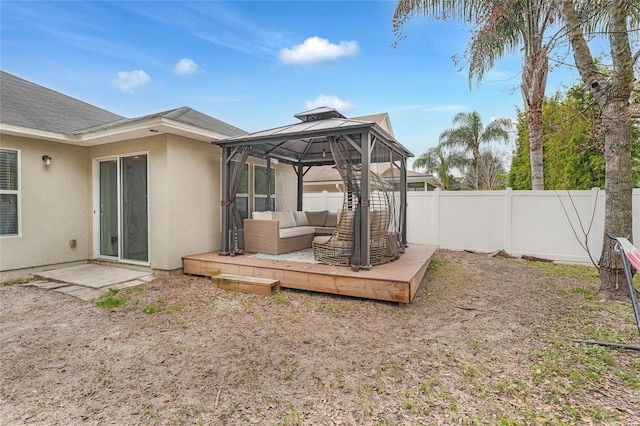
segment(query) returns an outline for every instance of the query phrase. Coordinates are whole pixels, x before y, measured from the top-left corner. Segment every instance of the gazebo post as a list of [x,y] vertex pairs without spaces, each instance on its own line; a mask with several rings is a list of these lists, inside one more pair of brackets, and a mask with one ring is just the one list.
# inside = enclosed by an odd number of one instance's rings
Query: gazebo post
[[361,133],[361,199],[360,210],[361,214],[360,231],[360,268],[366,270],[371,269],[370,254],[370,212],[369,208],[370,202],[370,170],[371,148],[371,133]]
[[296,172],[297,170],[297,211],[303,211],[303,187],[304,169],[304,165],[298,162]]
[[222,168],[221,187],[222,191],[221,198],[221,229],[222,233],[221,238],[221,249],[218,255],[227,256],[230,254],[229,249],[229,201],[230,167],[231,167],[230,155],[231,147],[222,147]]
[[402,156],[401,159],[400,187],[401,223],[401,243],[402,247],[408,247],[407,238],[407,172],[407,162],[406,157]]

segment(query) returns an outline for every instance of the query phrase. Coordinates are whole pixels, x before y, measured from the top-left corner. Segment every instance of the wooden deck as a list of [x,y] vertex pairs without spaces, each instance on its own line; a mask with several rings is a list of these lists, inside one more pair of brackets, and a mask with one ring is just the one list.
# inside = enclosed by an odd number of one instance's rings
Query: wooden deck
[[280,281],[280,287],[328,293],[402,303],[411,303],[421,283],[431,259],[438,246],[413,244],[408,247],[405,252],[398,260],[374,267],[368,271],[353,272],[350,268],[320,264],[253,258],[248,254],[237,256],[220,256],[215,252],[192,255],[183,257],[184,273],[202,276],[212,276],[222,273],[253,277],[274,279]]

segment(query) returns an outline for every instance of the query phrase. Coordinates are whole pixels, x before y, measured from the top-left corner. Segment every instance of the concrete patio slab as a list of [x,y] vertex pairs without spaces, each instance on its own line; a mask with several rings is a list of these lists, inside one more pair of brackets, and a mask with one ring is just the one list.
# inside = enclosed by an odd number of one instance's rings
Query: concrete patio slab
[[73,292],[79,290],[87,288],[85,287],[73,285],[67,285],[65,286],[53,289],[53,291],[60,292],[60,293],[69,294]]
[[71,296],[87,301],[93,300],[98,298],[104,294],[107,290],[100,289],[96,289],[81,287],[81,288],[68,291],[69,292],[63,292]]
[[38,273],[36,276],[39,280],[26,283],[24,285],[55,291],[88,301],[97,299],[111,289],[123,289],[142,285],[151,281],[155,278],[152,273],[102,265],[90,264],[82,264]]
[[37,273],[38,277],[50,280],[58,281],[81,286],[93,288],[102,288],[152,275],[148,272],[144,272],[114,267],[92,264],[85,264]]
[[60,282],[42,281],[38,281],[34,282],[30,282],[25,284],[25,285],[32,286],[45,289],[54,289],[62,287],[69,285],[68,284]]
[[112,286],[108,286],[107,289],[113,288],[114,289],[119,290],[132,287],[138,286],[144,284],[149,281],[147,281],[142,279],[136,279],[138,280],[134,280],[122,283],[116,284]]

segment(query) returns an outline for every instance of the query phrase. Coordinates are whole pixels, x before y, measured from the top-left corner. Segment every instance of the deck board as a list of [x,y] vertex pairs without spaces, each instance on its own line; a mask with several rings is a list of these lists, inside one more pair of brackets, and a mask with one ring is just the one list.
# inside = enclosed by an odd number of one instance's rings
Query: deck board
[[415,244],[408,247],[403,255],[395,261],[373,267],[370,271],[362,270],[355,272],[347,267],[249,257],[249,253],[238,256],[221,256],[214,252],[191,255],[183,258],[184,272],[193,275],[212,276],[218,273],[223,273],[279,280],[281,288],[289,288],[403,303],[411,303],[421,283],[432,256],[438,247],[437,245],[419,245]]

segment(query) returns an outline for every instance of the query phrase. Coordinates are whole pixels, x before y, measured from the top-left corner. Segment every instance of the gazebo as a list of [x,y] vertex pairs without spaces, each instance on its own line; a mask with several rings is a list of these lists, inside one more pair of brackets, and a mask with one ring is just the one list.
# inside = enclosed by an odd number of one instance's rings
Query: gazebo
[[[398,257],[407,245],[406,212],[407,197],[406,190],[406,176],[407,158],[414,156],[391,135],[375,122],[347,118],[334,108],[321,107],[294,115],[299,121],[293,124],[222,140],[216,142],[222,149],[222,195],[221,200],[222,234],[220,256],[242,253],[241,235],[238,231],[243,227],[235,202],[243,168],[248,156],[264,159],[267,163],[267,171],[271,171],[271,163],[291,164],[297,174],[297,210],[301,211],[303,207],[303,177],[308,170],[315,166],[334,165],[340,173],[346,188],[344,209],[352,212],[350,221],[344,216],[343,223],[353,230],[352,237],[350,264],[353,269],[370,269],[378,257],[375,240],[371,235],[375,232],[377,220],[384,229],[385,247],[390,245],[392,253]],[[376,204],[387,202],[387,207]],[[272,208],[267,201],[267,210]]]

